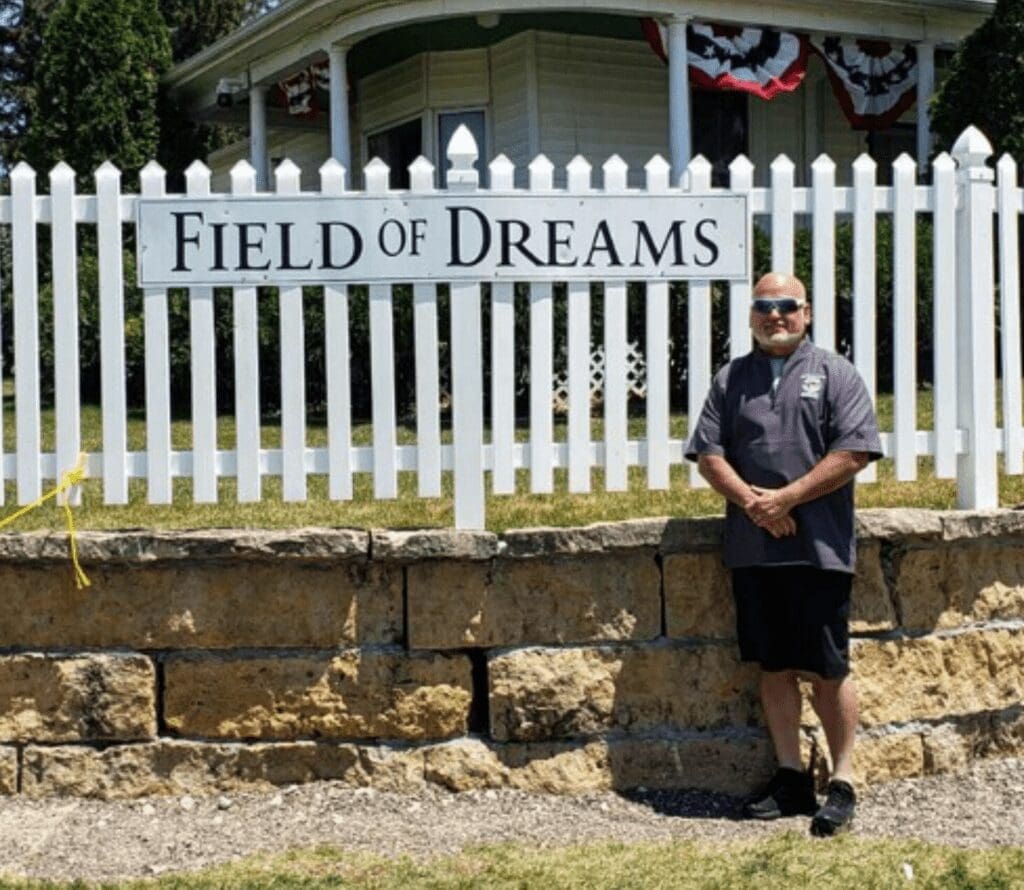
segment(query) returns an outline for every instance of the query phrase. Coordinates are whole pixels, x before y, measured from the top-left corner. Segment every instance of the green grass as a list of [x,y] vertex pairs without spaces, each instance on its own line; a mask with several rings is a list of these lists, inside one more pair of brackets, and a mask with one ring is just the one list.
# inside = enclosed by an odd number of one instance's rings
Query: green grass
[[[104,506],[99,479],[85,484],[82,506],[76,509],[76,522],[85,529],[237,527],[287,528],[304,526],[401,527],[450,526],[454,523],[451,474],[445,474],[443,498],[419,498],[415,473],[399,473],[399,498],[385,501],[374,500],[370,474],[355,474],[353,501],[329,501],[326,476],[309,476],[307,503],[287,503],[282,500],[280,478],[264,477],[262,501],[256,504],[237,504],[234,479],[220,479],[217,504],[193,504],[190,479],[175,479],[173,507],[146,504],[146,481],[131,480],[129,506]],[[488,495],[487,524],[491,530],[547,525],[566,526],[649,516],[691,516],[721,513],[723,501],[711,491],[687,486],[689,467],[672,467],[670,490],[648,491],[643,467],[630,468],[628,492],[605,493],[602,470],[592,470],[593,491],[587,494],[568,494],[566,471],[555,471],[555,493],[547,495],[530,494],[528,471],[518,472],[516,495]],[[857,502],[860,507],[916,507],[948,510],[956,505],[955,481],[935,479],[931,458],[920,458],[917,482],[895,482],[890,460],[880,462],[878,483],[858,485]],[[64,515],[52,502],[18,520],[13,529],[22,530],[63,527]],[[97,406],[85,406],[82,411],[82,449],[97,452],[102,448],[101,414]],[[1000,504],[1013,505],[1024,501],[1024,478],[1000,476]],[[145,450],[145,416],[133,412],[128,421],[128,450]],[[172,448],[188,450],[192,438],[189,420],[175,420],[172,426]],[[932,425],[932,393],[923,390],[918,399],[918,429]],[[229,450],[235,443],[234,419],[222,416],[218,426],[218,446]],[[44,451],[54,450],[54,412],[49,409],[42,414],[42,442]],[[311,447],[326,447],[328,433],[323,423],[309,423],[306,440]],[[877,406],[881,429],[892,429],[892,397],[882,395]],[[8,401],[4,414],[4,449],[14,450],[14,413]],[[280,428],[269,424],[262,429],[262,447],[273,448],[280,444]],[[353,430],[354,445],[371,445],[372,428],[360,423]],[[5,485],[6,506],[0,516],[11,514],[17,499],[13,481]],[[670,434],[677,438],[685,438],[687,417],[673,416]],[[415,443],[415,428],[402,424],[397,431],[399,444]],[[630,438],[643,438],[645,426],[643,418],[630,418]],[[566,425],[562,421],[555,425],[555,439],[565,441]],[[602,438],[602,420],[592,422],[594,440]],[[520,428],[516,437],[525,442],[529,431]],[[450,430],[443,437],[450,442]]]
[[[1017,847],[967,851],[913,841],[873,840],[845,837],[822,842],[789,833],[754,842],[715,843],[682,841],[638,844],[604,843],[540,850],[512,844],[474,847],[458,855],[417,864],[407,858],[395,860],[322,848],[274,857],[259,857],[198,874],[170,876],[152,881],[100,885],[105,887],[152,888],[159,890],[290,890],[339,887],[390,890],[413,888],[517,888],[592,890],[619,888],[679,888],[683,890],[789,890],[800,887],[882,890],[903,886],[920,890],[1008,890],[1024,886],[1024,851]],[[33,882],[0,882],[0,888],[66,888],[87,886]],[[905,879],[904,863],[912,867],[913,879]]]

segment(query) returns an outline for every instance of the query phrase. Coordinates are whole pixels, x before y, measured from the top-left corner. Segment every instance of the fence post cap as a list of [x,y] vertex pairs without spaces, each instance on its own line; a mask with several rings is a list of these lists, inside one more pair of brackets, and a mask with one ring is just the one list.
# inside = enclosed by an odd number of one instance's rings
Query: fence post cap
[[569,174],[580,174],[591,173],[592,166],[582,155],[578,154],[568,162],[566,169]]
[[985,165],[986,160],[993,154],[991,143],[979,129],[972,125],[963,131],[954,144],[952,151],[952,155],[960,167],[976,167]]
[[528,168],[532,173],[548,173],[553,172],[554,168],[553,164],[544,153],[539,154],[529,163]]
[[790,172],[795,170],[795,164],[785,153],[781,153],[770,163],[770,168],[773,172],[777,171],[782,172]]
[[318,172],[323,176],[339,175],[344,176],[347,171],[344,165],[339,162],[336,158],[329,158],[319,167]]
[[455,171],[470,170],[479,156],[478,146],[470,130],[465,124],[461,124],[455,131],[449,141],[446,151],[446,155],[451,164],[451,169]]

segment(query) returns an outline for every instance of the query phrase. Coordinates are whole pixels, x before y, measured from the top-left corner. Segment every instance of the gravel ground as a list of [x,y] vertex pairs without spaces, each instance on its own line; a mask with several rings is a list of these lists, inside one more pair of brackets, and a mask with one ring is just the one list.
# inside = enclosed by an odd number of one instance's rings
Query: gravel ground
[[[456,852],[473,843],[511,841],[547,846],[599,840],[644,841],[676,838],[722,840],[760,837],[787,830],[806,831],[806,817],[761,824],[737,820],[739,801],[726,796],[693,792],[604,793],[565,797],[491,791],[456,794],[430,790],[410,796],[318,783],[263,793],[118,801],[0,799],[0,875],[38,878],[104,880],[149,876],[204,868],[258,853],[329,844],[339,848],[423,859]],[[909,837],[970,847],[1003,845],[1024,846],[1024,759],[981,762],[965,774],[894,782],[867,790],[859,806],[855,832],[864,837]]]

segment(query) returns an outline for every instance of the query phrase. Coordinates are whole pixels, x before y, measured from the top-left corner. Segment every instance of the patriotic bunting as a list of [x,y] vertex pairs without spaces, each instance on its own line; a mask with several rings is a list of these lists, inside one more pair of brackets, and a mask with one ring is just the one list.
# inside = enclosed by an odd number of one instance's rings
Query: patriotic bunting
[[310,115],[315,112],[313,105],[313,77],[309,69],[305,69],[282,81],[278,84],[284,96],[288,113],[292,115],[301,116]]
[[[690,77],[694,84],[707,89],[738,90],[769,99],[782,92],[794,91],[800,84],[806,73],[809,45],[807,37],[773,29],[737,28],[715,25],[694,24],[687,27],[687,42]],[[667,38],[664,27],[652,19],[644,19],[641,26],[654,51],[667,62]]]
[[[809,38],[803,35],[769,29],[727,27],[719,25],[694,24],[687,27],[687,52],[690,80],[704,89],[741,90],[769,100],[779,93],[796,90],[805,77],[810,50],[815,52],[823,59],[834,92],[846,117],[855,129],[881,129],[891,126],[916,100],[917,70],[916,51],[911,44],[896,49],[889,42],[864,40],[843,36]],[[646,18],[641,23],[644,34],[655,53],[667,62],[667,29],[654,19]]]
[[886,42],[862,40],[849,37],[828,37],[812,40],[814,48],[825,62],[833,90],[848,120],[856,129],[881,129],[892,125],[915,101],[918,72],[916,50],[910,43],[898,49]]

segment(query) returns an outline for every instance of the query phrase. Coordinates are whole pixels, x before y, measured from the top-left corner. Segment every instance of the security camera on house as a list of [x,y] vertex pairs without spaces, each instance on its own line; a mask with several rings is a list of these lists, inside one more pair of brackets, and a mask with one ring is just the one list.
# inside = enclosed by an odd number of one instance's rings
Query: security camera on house
[[244,87],[242,80],[235,78],[221,78],[216,87],[216,96],[217,106],[225,108],[232,106],[234,94],[241,91]]

